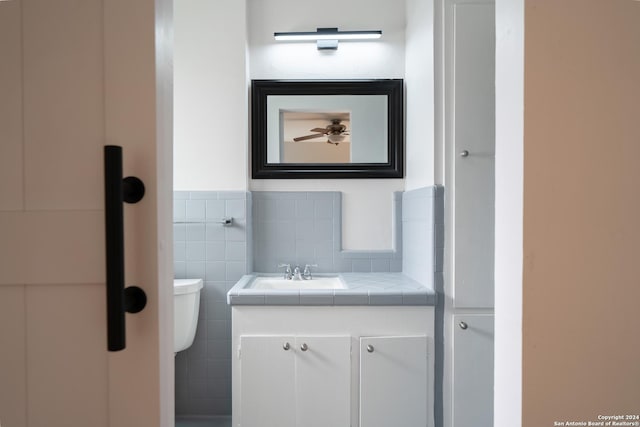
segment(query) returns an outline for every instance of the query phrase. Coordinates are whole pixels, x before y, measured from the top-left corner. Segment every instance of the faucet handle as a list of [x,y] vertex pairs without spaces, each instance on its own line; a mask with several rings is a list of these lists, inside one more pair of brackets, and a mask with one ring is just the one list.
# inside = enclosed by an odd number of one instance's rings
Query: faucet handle
[[292,276],[291,264],[278,264],[277,268],[285,268],[284,277],[285,279],[290,280],[291,280]]
[[310,268],[312,267],[316,268],[319,266],[316,264],[306,264],[304,269],[303,276],[304,279],[308,280],[312,279],[312,276]]

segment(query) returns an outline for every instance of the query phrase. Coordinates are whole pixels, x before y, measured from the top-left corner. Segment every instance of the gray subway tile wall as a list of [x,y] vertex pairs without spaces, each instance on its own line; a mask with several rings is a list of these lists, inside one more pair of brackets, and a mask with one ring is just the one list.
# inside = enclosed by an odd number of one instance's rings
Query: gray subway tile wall
[[[227,415],[231,413],[231,321],[230,308],[226,302],[226,294],[239,278],[251,270],[250,243],[247,238],[248,225],[247,207],[250,203],[250,194],[245,192],[174,192],[174,266],[176,278],[203,278],[204,286],[201,295],[198,325],[193,345],[188,349],[177,354],[175,359],[176,407],[176,415]],[[233,217],[233,224],[225,226],[218,222],[224,217]]]
[[268,273],[279,272],[278,265],[283,263],[303,266],[307,264],[317,264],[316,272],[324,273],[333,272],[400,272],[402,268],[401,193],[393,193],[394,221],[394,249],[386,251],[342,251],[342,207],[341,192],[252,192],[253,238],[253,249],[254,271]]

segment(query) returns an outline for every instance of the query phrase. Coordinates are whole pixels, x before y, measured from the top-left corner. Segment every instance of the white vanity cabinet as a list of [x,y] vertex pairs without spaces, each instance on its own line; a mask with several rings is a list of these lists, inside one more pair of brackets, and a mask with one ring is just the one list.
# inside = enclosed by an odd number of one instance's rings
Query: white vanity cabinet
[[427,336],[409,337],[369,337],[360,339],[360,427],[404,427],[427,426],[427,420],[431,411],[425,404],[428,400],[428,369]]
[[433,306],[393,307],[349,306],[345,307],[327,306],[232,306],[233,349],[236,353],[233,359],[233,427],[433,427],[433,360],[430,356],[433,343]]
[[349,427],[351,419],[350,407],[351,397],[350,377],[351,367],[351,336],[313,336],[309,337],[297,336],[262,336],[242,335],[240,339],[240,369],[242,398],[240,419],[243,427]]

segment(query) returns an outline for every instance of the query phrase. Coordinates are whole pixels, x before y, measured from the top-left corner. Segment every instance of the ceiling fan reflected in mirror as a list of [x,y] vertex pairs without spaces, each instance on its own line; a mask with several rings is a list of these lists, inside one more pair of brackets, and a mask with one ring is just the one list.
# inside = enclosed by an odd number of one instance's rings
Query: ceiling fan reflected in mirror
[[344,124],[341,123],[342,119],[331,119],[331,123],[324,128],[316,128],[310,129],[311,132],[315,132],[317,133],[293,138],[293,141],[298,142],[317,138],[327,136],[327,143],[338,146],[340,142],[344,141],[346,135],[349,135],[349,132]]

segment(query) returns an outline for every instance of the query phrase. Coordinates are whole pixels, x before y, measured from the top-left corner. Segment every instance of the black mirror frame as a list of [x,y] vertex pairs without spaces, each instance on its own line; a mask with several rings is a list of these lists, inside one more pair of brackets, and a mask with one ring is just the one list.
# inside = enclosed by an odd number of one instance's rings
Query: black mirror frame
[[[377,79],[370,80],[252,80],[251,89],[251,166],[253,179],[299,179],[372,178],[402,178],[404,174],[404,103],[403,96],[404,88],[402,79]],[[387,143],[388,155],[386,163],[317,164],[284,163],[280,164],[267,163],[267,98],[271,95],[388,95],[388,138]]]

